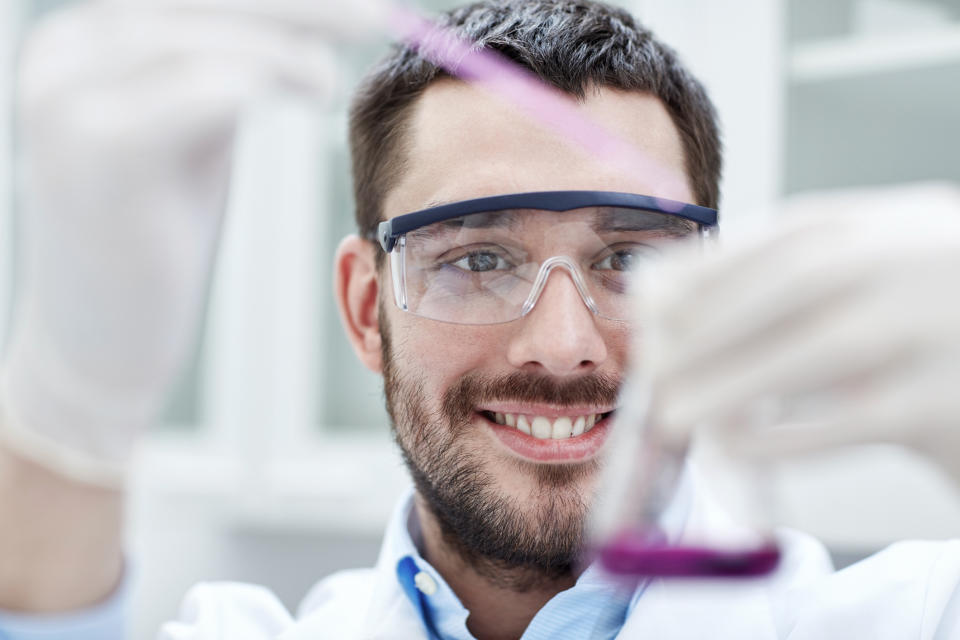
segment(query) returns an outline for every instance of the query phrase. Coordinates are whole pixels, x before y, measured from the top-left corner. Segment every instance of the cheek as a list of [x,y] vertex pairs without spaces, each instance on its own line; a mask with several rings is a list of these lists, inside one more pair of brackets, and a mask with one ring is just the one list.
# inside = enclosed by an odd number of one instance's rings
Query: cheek
[[599,328],[609,355],[609,368],[605,370],[618,376],[622,375],[628,366],[634,366],[633,358],[635,354],[633,340],[642,338],[642,332],[633,329],[625,323],[605,320],[599,320]]
[[401,312],[394,315],[392,321],[395,357],[402,357],[407,371],[416,371],[420,375],[431,395],[439,395],[465,375],[478,370],[495,370],[498,362],[504,361],[507,341],[488,328],[436,322]]
[[[461,325],[433,321],[400,311],[390,299],[384,308],[390,328],[393,356],[401,370],[423,385],[428,400],[433,407],[438,407],[444,392],[467,374],[478,372],[494,375],[503,375],[516,371],[509,363],[507,356],[512,333],[517,328],[512,324],[483,326]],[[642,338],[642,332],[632,330],[624,324],[598,319],[597,329],[601,331],[611,357],[601,371],[619,378],[627,366],[638,364],[629,362],[631,341],[633,337]]]

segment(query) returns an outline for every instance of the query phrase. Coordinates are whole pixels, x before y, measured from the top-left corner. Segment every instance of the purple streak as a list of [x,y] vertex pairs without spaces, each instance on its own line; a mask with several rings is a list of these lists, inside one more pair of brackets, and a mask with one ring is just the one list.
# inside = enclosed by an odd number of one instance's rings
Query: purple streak
[[395,6],[391,25],[396,36],[418,51],[424,57],[454,76],[471,83],[514,105],[534,120],[563,138],[574,142],[594,157],[631,178],[642,176],[662,194],[675,194],[686,188],[686,177],[666,168],[648,154],[592,120],[572,97],[546,84],[533,74],[495,51],[481,48],[456,34],[453,30],[435,24],[403,6]]
[[734,550],[688,546],[677,546],[662,542],[653,542],[646,536],[624,534],[606,543],[599,551],[599,563],[609,573],[628,576],[744,578],[765,576],[774,571],[779,563],[780,551],[773,542],[761,546]]

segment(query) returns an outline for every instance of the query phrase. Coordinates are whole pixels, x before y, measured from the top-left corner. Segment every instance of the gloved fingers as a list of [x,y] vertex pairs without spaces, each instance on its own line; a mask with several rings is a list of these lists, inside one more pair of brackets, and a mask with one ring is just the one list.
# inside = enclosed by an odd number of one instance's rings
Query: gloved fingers
[[[787,294],[787,300],[780,300],[777,293],[755,299],[749,294],[739,295],[731,288],[728,309],[706,307],[696,300],[688,300],[685,314],[698,317],[703,327],[700,331],[680,332],[667,325],[671,316],[654,309],[644,318],[661,345],[650,346],[669,355],[654,358],[654,374],[665,380],[717,375],[713,370],[746,371],[744,362],[763,361],[768,353],[775,353],[789,340],[800,348],[805,345],[816,347],[819,340],[828,340],[825,346],[835,350],[836,365],[842,369],[845,359],[868,358],[871,351],[880,357],[889,346],[916,347],[926,342],[946,340],[946,335],[960,333],[960,300],[942,294],[960,274],[960,246],[914,256],[900,255],[896,260],[860,258],[865,268],[852,265],[828,281],[813,279],[782,280],[767,274],[739,283],[744,288],[801,290],[798,295]],[[861,273],[847,275],[847,270]]]
[[653,371],[658,396],[659,424],[675,440],[687,437],[696,425],[705,422],[726,424],[734,420],[757,399],[815,393],[875,375],[899,364],[915,348],[913,339],[907,335],[892,335],[909,331],[901,328],[886,332],[869,330],[875,314],[887,310],[886,301],[868,303],[854,303],[842,311],[831,308],[818,315],[801,318],[795,323],[745,344],[738,352],[719,358],[688,362],[688,367],[672,369],[671,375],[661,377]]
[[28,116],[39,108],[60,105],[67,109],[76,95],[146,84],[158,73],[214,66],[219,70],[230,68],[235,76],[247,71],[253,75],[270,76],[277,84],[320,97],[328,97],[336,86],[338,74],[330,48],[324,41],[305,32],[291,30],[274,24],[207,16],[185,16],[143,13],[133,15],[119,14],[67,16],[43,26],[29,38],[24,52],[20,78],[20,99],[24,115]]
[[805,408],[794,412],[786,402],[777,424],[747,430],[729,431],[727,438],[728,449],[741,457],[756,459],[785,458],[819,452],[842,446],[883,442],[904,445],[931,457],[949,469],[960,470],[960,394],[956,394],[956,381],[960,372],[960,349],[900,366],[861,385],[832,391],[830,399],[818,403],[814,411]]
[[[732,238],[721,235],[716,245],[707,244],[702,247],[692,244],[665,251],[662,259],[639,272],[642,278],[637,288],[641,301],[648,295],[669,303],[680,301],[696,301],[710,308],[722,308],[728,306],[731,292],[744,295],[753,294],[729,283],[772,274],[777,275],[784,265],[791,265],[795,268],[810,268],[804,252],[812,245],[819,245],[824,241],[834,244],[850,244],[849,233],[845,230],[841,237],[826,233],[823,228],[826,223],[817,216],[795,216]],[[676,327],[679,332],[697,329],[701,324],[693,319],[670,317],[670,322],[680,322]],[[757,273],[758,266],[763,268],[762,274]]]
[[[956,278],[960,265],[960,224],[955,230],[935,224],[933,234],[917,229],[922,223],[903,219],[877,234],[864,227],[862,234],[833,233],[833,224],[821,227],[820,232],[806,235],[775,235],[770,244],[776,252],[747,251],[750,259],[732,260],[684,255],[682,264],[667,262],[664,269],[650,269],[638,289],[637,314],[639,326],[653,336],[650,359],[659,376],[671,377],[677,372],[700,367],[713,360],[733,359],[769,334],[775,336],[847,299],[861,299],[873,289],[890,298],[887,310],[877,301],[880,324],[895,321],[936,323],[944,314],[923,317],[903,312],[911,304],[932,301],[943,311],[948,304],[938,289]],[[657,344],[670,355],[661,362],[656,349]],[[705,290],[697,285],[711,279],[714,283]],[[744,252],[735,249],[726,252],[741,257]]]
[[138,161],[147,161],[145,168],[160,177],[164,168],[153,163],[154,156],[162,156],[173,162],[181,162],[195,150],[209,149],[211,140],[221,140],[234,129],[237,117],[245,107],[271,91],[291,86],[278,82],[274,67],[254,58],[243,65],[235,56],[226,59],[207,56],[202,60],[195,60],[183,66],[153,71],[151,77],[129,82],[128,86],[112,87],[75,96],[56,119],[45,118],[42,131],[33,132],[30,142],[58,141],[62,150],[74,145],[90,147],[91,153],[100,155],[128,151],[140,151],[124,169],[135,170]]
[[100,4],[110,7],[168,10],[198,14],[204,13],[260,21],[269,20],[289,28],[312,31],[312,36],[338,42],[363,40],[381,35],[388,27],[388,23],[393,13],[392,4],[383,0],[353,0],[349,3],[321,2],[314,0],[228,0],[102,0]]
[[873,277],[876,266],[860,252],[851,251],[844,255],[828,256],[818,259],[805,247],[782,249],[779,258],[764,256],[748,269],[732,273],[723,271],[708,258],[697,267],[702,271],[720,273],[725,277],[708,293],[698,295],[688,290],[683,280],[672,280],[655,270],[650,277],[660,279],[659,289],[671,289],[681,295],[640,292],[639,327],[653,327],[670,357],[655,363],[658,374],[668,376],[690,368],[691,363],[700,364],[729,357],[735,358],[741,350],[771,334],[781,333],[809,316],[815,316],[853,294]]
[[652,354],[653,365],[660,375],[672,375],[672,368],[684,369],[691,363],[733,354],[766,333],[780,331],[781,325],[793,323],[798,316],[815,312],[850,294],[874,277],[876,252],[846,234],[830,234],[823,228],[807,221],[806,226],[791,225],[767,237],[767,244],[728,246],[716,253],[699,255],[688,252],[665,256],[664,262],[643,272],[637,291],[637,318],[641,331],[654,332],[669,356],[662,363],[656,353]]
[[737,345],[737,349],[715,350],[713,355],[674,364],[670,355],[682,350],[674,339],[649,348],[661,351],[660,368],[650,371],[656,383],[660,427],[671,434],[666,437],[683,441],[700,422],[735,424],[742,411],[758,398],[776,398],[807,394],[819,394],[874,380],[908,363],[955,350],[960,343],[960,300],[942,294],[960,271],[960,264],[943,270],[935,259],[931,269],[905,269],[905,273],[879,277],[875,287],[866,287],[792,319]]
[[[705,309],[720,310],[735,308],[730,294],[753,294],[728,283],[763,278],[776,282],[784,269],[800,270],[800,275],[815,271],[824,257],[844,259],[849,248],[880,258],[892,249],[942,242],[955,244],[960,233],[960,189],[949,184],[930,184],[864,191],[849,191],[793,197],[781,204],[774,219],[730,237],[721,233],[719,250],[703,252],[692,246],[668,258],[655,271],[656,278],[665,275],[667,284],[659,288],[654,280],[651,290],[664,297],[698,301]],[[700,327],[699,318],[680,318],[676,326],[680,332]],[[835,268],[849,265],[850,259],[841,264],[833,263]]]

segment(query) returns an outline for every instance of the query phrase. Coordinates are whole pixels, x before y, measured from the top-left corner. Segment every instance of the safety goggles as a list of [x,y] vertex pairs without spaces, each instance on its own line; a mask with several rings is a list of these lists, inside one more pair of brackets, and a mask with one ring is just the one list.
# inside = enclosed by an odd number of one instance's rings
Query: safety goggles
[[446,204],[395,217],[378,225],[377,239],[389,256],[395,302],[400,309],[431,319],[460,324],[498,324],[518,319],[532,310],[554,270],[566,270],[588,309],[596,315],[619,321],[629,318],[628,290],[631,272],[669,245],[694,235],[707,236],[717,227],[717,210],[691,204],[636,194],[598,191],[551,191],[492,196]]

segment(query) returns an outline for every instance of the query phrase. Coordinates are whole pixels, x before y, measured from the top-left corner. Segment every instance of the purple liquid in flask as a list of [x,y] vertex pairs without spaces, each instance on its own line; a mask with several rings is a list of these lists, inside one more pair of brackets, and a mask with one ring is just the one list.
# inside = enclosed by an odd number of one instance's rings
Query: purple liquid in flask
[[[686,454],[664,448],[646,424],[649,413],[649,386],[627,383],[623,389],[633,392],[633,397],[623,397],[608,445],[601,492],[591,523],[592,544],[596,559],[604,570],[616,576],[629,577],[700,578],[746,578],[767,576],[777,568],[780,558],[780,551],[773,536],[758,525],[742,527],[738,537],[714,537],[709,529],[700,533],[699,537],[679,535],[685,517],[678,517],[679,511],[691,508],[691,485],[684,481]],[[741,477],[738,483],[727,484],[726,493],[737,493],[754,510],[759,508],[753,498],[759,498],[763,483],[746,482]],[[743,477],[756,480],[748,473]],[[747,519],[754,523],[762,519]]]
[[767,575],[776,569],[780,558],[779,548],[773,543],[752,548],[737,550],[653,543],[647,537],[637,534],[624,533],[608,541],[600,550],[599,560],[604,569],[610,573],[620,575],[660,577],[701,577],[734,578],[759,577]]

